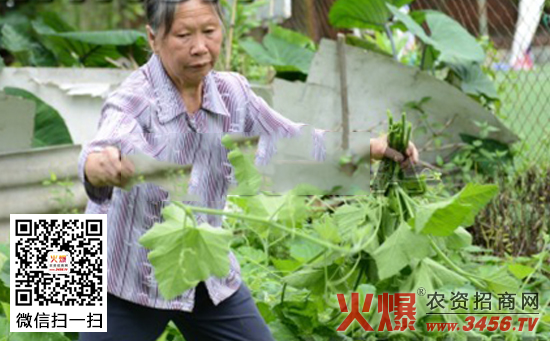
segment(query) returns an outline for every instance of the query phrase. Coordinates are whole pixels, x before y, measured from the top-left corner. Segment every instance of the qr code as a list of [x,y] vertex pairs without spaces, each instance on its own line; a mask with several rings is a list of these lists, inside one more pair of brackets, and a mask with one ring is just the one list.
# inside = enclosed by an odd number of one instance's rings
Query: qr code
[[[75,214],[59,215],[11,215],[10,236],[10,249],[11,305],[19,311],[27,313],[44,313],[54,308],[56,312],[83,312],[83,308],[90,313],[96,310],[91,307],[106,307],[106,219],[106,215],[79,215]],[[9,314],[14,318],[13,308]],[[31,331],[29,328],[20,330]]]

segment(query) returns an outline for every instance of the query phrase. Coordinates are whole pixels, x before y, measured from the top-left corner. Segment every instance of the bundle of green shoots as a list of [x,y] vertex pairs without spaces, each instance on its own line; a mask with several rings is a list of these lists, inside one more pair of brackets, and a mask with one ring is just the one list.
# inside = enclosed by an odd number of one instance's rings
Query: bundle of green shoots
[[[388,229],[385,231],[379,231],[386,237],[392,234],[401,222],[407,221],[414,215],[414,211],[417,203],[411,196],[424,194],[427,188],[424,176],[418,176],[415,172],[414,166],[410,162],[407,169],[413,172],[406,172],[399,161],[391,158],[384,158],[381,162],[374,182],[376,192],[384,196],[388,199],[387,209],[384,215],[387,220],[387,224],[382,224]],[[402,114],[401,120],[395,122],[390,111],[388,111],[388,147],[398,152],[406,157],[406,153],[412,133],[412,124],[407,121],[406,113]]]

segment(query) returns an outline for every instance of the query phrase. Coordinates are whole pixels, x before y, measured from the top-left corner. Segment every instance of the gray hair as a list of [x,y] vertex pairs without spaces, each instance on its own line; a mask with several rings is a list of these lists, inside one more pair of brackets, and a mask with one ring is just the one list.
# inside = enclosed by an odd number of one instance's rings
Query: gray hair
[[[164,27],[163,38],[171,31],[177,7],[180,4],[189,0],[145,0],[145,9],[147,21],[156,35],[159,30]],[[222,21],[223,16],[221,6],[219,0],[202,0],[203,2],[212,4],[215,8],[217,13]]]

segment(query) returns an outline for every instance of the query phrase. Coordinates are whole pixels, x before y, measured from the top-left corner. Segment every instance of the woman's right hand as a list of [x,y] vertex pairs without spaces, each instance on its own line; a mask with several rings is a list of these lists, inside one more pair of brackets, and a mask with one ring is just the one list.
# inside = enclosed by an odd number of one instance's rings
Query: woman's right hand
[[102,187],[109,186],[124,187],[130,178],[134,173],[135,169],[133,163],[128,159],[124,157],[121,160],[119,148],[110,146],[99,152],[94,152],[89,154],[85,164],[85,175],[87,180],[95,187]]

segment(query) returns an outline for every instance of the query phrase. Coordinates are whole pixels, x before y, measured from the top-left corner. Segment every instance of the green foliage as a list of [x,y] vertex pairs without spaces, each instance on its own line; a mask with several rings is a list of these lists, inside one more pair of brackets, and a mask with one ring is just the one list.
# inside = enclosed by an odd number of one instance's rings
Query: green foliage
[[383,30],[391,16],[391,13],[386,6],[386,4],[391,4],[397,7],[400,7],[413,1],[411,0],[338,0],[333,5],[329,13],[329,20],[332,25],[339,28],[353,29],[354,28]]
[[234,194],[239,195],[256,195],[258,192],[262,181],[262,177],[254,165],[254,161],[251,155],[243,153],[240,149],[234,147],[234,143],[229,135],[226,135],[223,139],[222,143],[229,149],[233,149],[228,154],[228,160],[233,164],[238,165],[235,169],[235,178],[238,183],[238,187],[234,190]]
[[461,226],[466,227],[473,225],[475,217],[483,207],[487,205],[498,192],[498,187],[493,185],[488,185],[468,184],[461,192],[446,200],[426,205],[418,209],[413,224],[416,231],[437,236],[451,236],[457,228]]
[[498,99],[499,97],[495,85],[487,75],[483,71],[480,65],[476,63],[467,63],[456,65],[449,64],[450,68],[456,73],[458,77],[462,80],[460,84],[462,91],[467,94],[475,96],[485,96],[491,99]]
[[72,189],[74,185],[74,183],[68,179],[62,180],[57,178],[57,175],[51,171],[49,179],[42,182],[43,185],[49,187],[51,190],[51,200],[57,204],[59,208],[57,214],[77,214],[81,213],[78,208],[75,207],[74,194]]
[[[256,60],[246,53],[241,43],[250,37],[254,30],[260,29],[262,24],[258,18],[257,13],[260,8],[266,4],[265,0],[250,2],[237,1],[234,16],[234,24],[232,25],[231,18],[233,14],[233,8],[228,0],[222,0],[221,3],[227,16],[224,20],[226,24],[226,36],[231,35],[233,41],[224,43],[223,57],[219,61],[222,65],[219,69],[238,72],[244,75],[250,80],[261,83],[269,83],[269,75],[272,68],[268,65],[260,65]],[[229,66],[227,63],[228,53],[229,55]]]
[[284,29],[279,27],[274,29],[263,38],[262,45],[251,39],[241,42],[241,45],[246,52],[260,64],[272,65],[279,74],[290,72],[300,72],[304,74],[308,74],[310,65],[315,53],[314,44],[306,37],[299,34],[299,33]]
[[154,275],[157,280],[160,293],[168,300],[172,299],[213,275],[222,278],[229,274],[229,246],[231,239],[231,233],[226,230],[212,227],[205,223],[197,226],[192,216],[178,205],[170,205],[162,209],[163,223],[157,223],[139,239],[140,244],[150,250],[148,257],[154,268]]
[[377,264],[379,280],[383,280],[396,275],[406,266],[414,260],[421,260],[431,255],[433,252],[429,246],[429,241],[427,237],[413,232],[408,224],[402,223],[396,231],[390,236],[385,241],[372,255]]
[[79,32],[65,22],[56,13],[44,11],[40,13],[36,18],[20,16],[3,25],[0,34],[2,47],[15,57],[14,66],[69,66],[92,67],[106,67],[121,66],[134,68],[145,63],[147,56],[146,48],[147,44],[145,33],[133,30],[95,31]]
[[397,20],[401,21],[408,29],[426,44],[432,46],[441,53],[440,58],[443,62],[455,63],[465,62],[483,62],[485,57],[484,51],[472,36],[457,22],[443,13],[435,11],[426,11],[425,19],[432,35],[427,35],[423,28],[408,15],[401,12],[394,6],[388,3],[388,7],[395,16]]
[[4,92],[9,95],[16,96],[31,100],[36,103],[36,110],[34,122],[34,130],[32,148],[43,147],[54,145],[72,144],[73,142],[64,120],[56,110],[28,91],[19,88],[5,87]]

